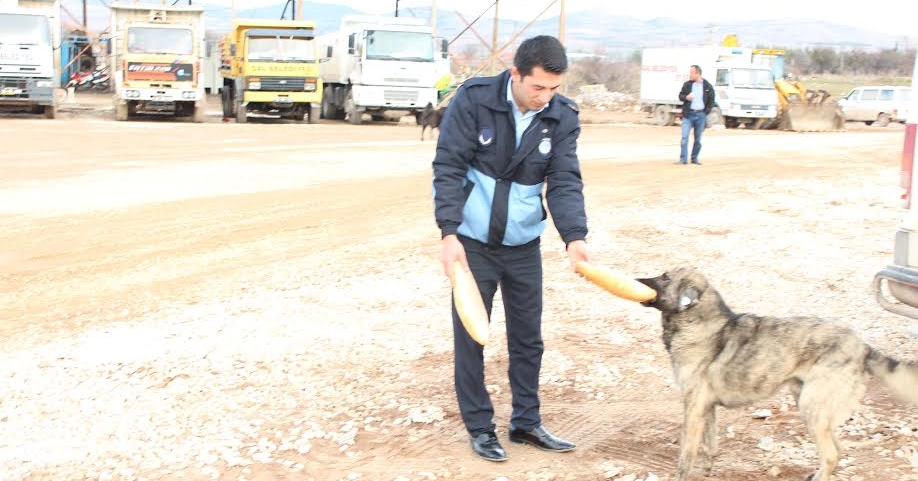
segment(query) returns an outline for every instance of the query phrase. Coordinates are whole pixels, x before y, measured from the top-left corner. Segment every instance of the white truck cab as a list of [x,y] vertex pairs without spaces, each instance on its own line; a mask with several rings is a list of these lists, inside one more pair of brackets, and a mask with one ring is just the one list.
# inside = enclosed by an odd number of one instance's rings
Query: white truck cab
[[[918,130],[918,95],[912,95],[909,101],[908,114],[905,130],[900,179],[902,191],[903,212],[895,236],[894,252],[892,262],[875,275],[873,286],[877,300],[885,310],[918,320],[918,212],[914,199],[918,186],[918,178],[914,171],[914,164],[918,154],[918,144],[916,144],[916,130]],[[912,88],[918,88],[918,54],[916,60],[912,81]]]
[[347,119],[354,124],[360,124],[363,113],[369,114],[375,120],[396,120],[406,115],[420,113],[428,103],[436,105],[438,101],[437,83],[443,76],[443,67],[448,65],[448,42],[443,39],[436,41],[431,28],[422,18],[344,15],[338,32],[320,35],[317,39],[325,56],[321,61],[320,70],[323,86],[322,117],[329,119]]
[[715,106],[708,115],[707,122],[709,126],[722,123],[729,128],[776,118],[778,110],[778,98],[770,66],[753,62],[753,48],[712,45],[692,47],[649,47],[642,50],[640,89],[641,110],[650,113],[657,125],[665,126],[674,125],[681,116],[683,102],[677,98],[684,82],[688,80],[690,65],[698,65],[702,70],[702,76],[711,83],[715,90]]
[[60,0],[0,0],[0,109],[25,110],[35,114],[42,114],[47,118],[55,118],[57,106],[53,90],[61,85],[56,65],[59,65],[61,29],[60,24]]

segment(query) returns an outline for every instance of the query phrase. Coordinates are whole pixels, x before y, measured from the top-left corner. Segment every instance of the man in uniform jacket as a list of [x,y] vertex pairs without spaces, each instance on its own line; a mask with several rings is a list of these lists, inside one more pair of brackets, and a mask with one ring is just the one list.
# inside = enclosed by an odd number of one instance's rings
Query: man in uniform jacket
[[[451,277],[455,260],[472,271],[489,314],[497,288],[501,289],[506,319],[512,410],[508,431],[510,442],[530,444],[547,451],[571,451],[575,445],[550,433],[543,425],[540,413],[539,376],[544,347],[541,332],[543,284],[540,239],[548,221],[544,199],[572,264],[590,258],[585,241],[588,232],[580,167],[576,149],[580,128],[577,104],[557,93],[568,65],[565,48],[552,36],[538,36],[525,40],[516,51],[513,67],[497,76],[468,79],[457,91],[445,113],[432,166],[435,219],[441,233],[441,261],[447,275]],[[483,346],[474,341],[465,330],[453,305],[455,389],[460,412],[475,454],[494,462],[508,459],[495,433],[494,410],[484,380]]]

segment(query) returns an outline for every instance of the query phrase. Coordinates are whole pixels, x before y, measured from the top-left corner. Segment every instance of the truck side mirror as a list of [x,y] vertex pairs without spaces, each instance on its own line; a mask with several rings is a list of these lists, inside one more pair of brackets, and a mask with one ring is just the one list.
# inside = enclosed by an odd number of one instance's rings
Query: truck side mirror
[[236,44],[230,44],[229,51],[230,49],[230,56],[236,56]]
[[446,39],[442,39],[441,42],[441,48],[440,46],[441,53],[441,57],[444,59],[448,58],[448,51],[449,43]]
[[327,47],[326,54],[326,58],[331,58],[333,55],[333,47],[332,45],[328,45]]
[[356,52],[356,45],[355,34],[350,34],[348,38],[348,54],[353,56]]

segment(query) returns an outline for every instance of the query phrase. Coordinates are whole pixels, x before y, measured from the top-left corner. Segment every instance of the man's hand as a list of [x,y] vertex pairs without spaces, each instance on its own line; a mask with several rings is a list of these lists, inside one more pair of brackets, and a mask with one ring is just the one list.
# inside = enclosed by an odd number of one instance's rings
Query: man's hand
[[686,100],[691,101],[694,99],[694,94],[692,93],[688,93],[686,96]]
[[572,270],[576,271],[576,264],[581,261],[590,262],[591,258],[586,242],[583,240],[576,240],[570,242],[567,246],[567,252],[571,265]]
[[464,248],[459,241],[457,236],[453,234],[444,237],[441,241],[441,263],[443,264],[444,272],[451,281],[453,277],[454,262],[458,260],[467,271],[469,269]]

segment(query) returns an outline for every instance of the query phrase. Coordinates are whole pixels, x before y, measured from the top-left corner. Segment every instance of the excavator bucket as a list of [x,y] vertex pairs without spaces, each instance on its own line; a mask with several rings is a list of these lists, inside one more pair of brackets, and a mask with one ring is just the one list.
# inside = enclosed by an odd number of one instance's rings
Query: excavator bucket
[[807,90],[800,82],[783,79],[775,80],[775,86],[781,99],[782,108],[778,118],[773,122],[768,124],[767,128],[778,128],[784,130],[804,132],[821,132],[842,130],[844,126],[844,114],[836,101],[829,100],[830,94],[825,90]]
[[785,130],[804,132],[818,132],[842,130],[844,126],[844,116],[839,106],[834,101],[824,103],[801,103],[789,104],[784,115],[783,124]]

